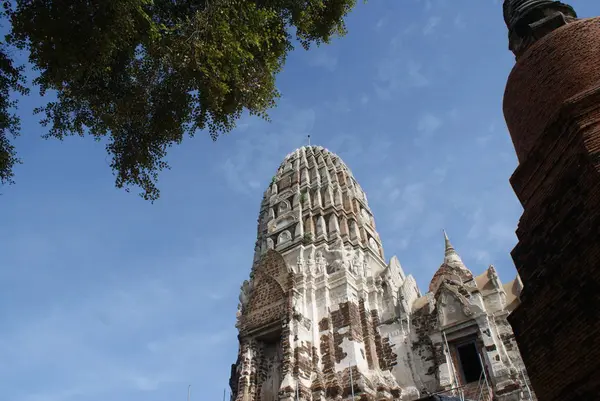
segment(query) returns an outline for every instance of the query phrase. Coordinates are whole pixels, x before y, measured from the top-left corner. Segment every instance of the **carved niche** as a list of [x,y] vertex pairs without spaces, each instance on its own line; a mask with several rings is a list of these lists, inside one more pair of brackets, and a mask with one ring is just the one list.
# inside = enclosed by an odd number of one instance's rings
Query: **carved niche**
[[289,231],[285,230],[278,235],[277,244],[279,246],[289,242],[292,240],[292,237]]
[[369,245],[372,249],[378,253],[379,253],[379,247],[377,243],[373,237],[370,237],[369,240]]
[[278,215],[282,215],[286,213],[292,209],[290,203],[286,200],[284,200],[280,202],[278,206]]

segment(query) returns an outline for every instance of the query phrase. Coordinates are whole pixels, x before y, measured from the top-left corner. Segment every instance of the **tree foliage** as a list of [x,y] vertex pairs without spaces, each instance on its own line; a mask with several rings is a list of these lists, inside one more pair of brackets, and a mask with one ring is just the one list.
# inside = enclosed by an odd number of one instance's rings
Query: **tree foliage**
[[20,121],[13,111],[17,103],[11,96],[12,93],[17,92],[25,95],[28,91],[24,85],[23,67],[15,67],[13,62],[9,55],[7,47],[5,43],[0,42],[0,184],[13,183],[13,166],[20,162],[16,155],[14,147],[9,138],[19,136]]
[[[29,62],[39,74],[33,83],[40,86],[41,95],[54,90],[58,98],[36,111],[43,114],[42,123],[50,127],[47,136],[61,139],[69,135],[91,135],[97,139],[108,138],[107,150],[112,158],[111,166],[116,176],[116,187],[140,186],[144,199],[158,199],[157,174],[168,166],[164,160],[168,148],[199,130],[207,131],[213,139],[231,130],[243,111],[265,118],[279,95],[275,85],[275,77],[296,40],[305,48],[328,41],[335,35],[345,35],[344,17],[354,5],[355,0],[16,0],[8,10],[12,30],[7,39],[10,45],[29,52]],[[10,177],[15,158],[14,148],[0,135],[0,151],[4,152],[0,164],[3,177]],[[9,63],[1,72],[7,80],[0,82],[0,95],[7,99],[7,90],[14,90],[22,75]],[[13,116],[6,130],[14,134],[18,125]],[[0,103],[0,110],[8,110],[8,106]]]

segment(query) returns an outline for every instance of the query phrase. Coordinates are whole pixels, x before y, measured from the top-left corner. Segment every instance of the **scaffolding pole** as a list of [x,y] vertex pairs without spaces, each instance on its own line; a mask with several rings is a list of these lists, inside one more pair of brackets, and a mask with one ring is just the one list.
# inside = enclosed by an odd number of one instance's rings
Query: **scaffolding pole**
[[[477,397],[477,401],[481,401],[482,396],[484,387],[483,386],[482,380],[484,372],[482,369],[482,372],[478,381],[478,387],[479,393]],[[489,394],[489,390],[488,388],[488,392]]]
[[[449,346],[445,332],[446,331],[442,331],[443,336],[445,345],[445,352],[448,358],[448,363],[451,369],[454,381],[454,386],[458,388],[460,388],[457,375],[456,374],[452,360]],[[459,398],[463,401],[464,401],[464,393],[461,388],[459,391]]]
[[483,360],[480,354],[478,352],[478,358],[479,356],[480,363],[485,381],[486,386],[488,394],[488,398],[489,397],[490,389],[489,383],[487,377],[485,365],[484,366]]
[[529,398],[530,401],[533,401],[533,399],[531,391],[527,381],[527,378],[524,373],[524,369],[521,369],[521,374],[523,378],[525,386],[527,390]]
[[349,369],[350,381],[351,391],[352,401],[356,400],[355,399],[354,390],[353,379],[351,362],[349,362]]

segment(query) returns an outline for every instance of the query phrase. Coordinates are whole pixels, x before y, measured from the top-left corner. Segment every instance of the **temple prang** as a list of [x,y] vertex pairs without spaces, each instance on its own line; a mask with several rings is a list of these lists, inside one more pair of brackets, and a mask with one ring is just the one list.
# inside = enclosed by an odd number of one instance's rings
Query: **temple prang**
[[304,146],[286,156],[264,195],[259,214],[256,247],[249,279],[242,284],[237,323],[239,343],[238,358],[231,371],[231,401],[323,401],[352,399],[366,401],[416,400],[441,391],[474,399],[508,401],[528,401],[527,376],[507,317],[516,306],[522,286],[519,278],[503,285],[492,265],[476,276],[465,265],[446,234],[440,237],[440,265],[426,294],[421,294],[414,278],[406,274],[396,255],[387,260],[366,195],[347,166],[338,156],[319,146]]

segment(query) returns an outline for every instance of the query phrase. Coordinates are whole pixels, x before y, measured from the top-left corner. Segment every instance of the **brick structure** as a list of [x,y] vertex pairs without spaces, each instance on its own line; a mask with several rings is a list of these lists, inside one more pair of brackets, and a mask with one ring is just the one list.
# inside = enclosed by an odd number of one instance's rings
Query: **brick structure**
[[231,372],[232,401],[318,401],[349,400],[354,392],[355,400],[369,401],[416,400],[423,394],[459,388],[474,399],[481,393],[501,401],[523,401],[525,375],[512,332],[505,318],[516,304],[520,286],[518,279],[503,285],[492,267],[476,278],[466,267],[446,236],[443,263],[431,282],[430,292],[422,296],[413,277],[405,274],[396,256],[386,263],[381,243],[365,194],[346,165],[334,154],[321,147],[299,148],[285,158],[264,195],[258,221],[258,235],[250,278],[242,286],[238,313],[239,353]]
[[518,1],[505,1],[505,18],[510,32],[509,39],[517,61],[508,79],[504,99],[504,115],[520,163],[511,179],[511,184],[524,209],[517,231],[519,242],[512,252],[513,261],[525,285],[520,297],[521,304],[509,318],[533,386],[541,401],[600,400],[600,214],[600,18],[578,19],[573,9],[565,4],[549,1],[520,5],[520,12],[515,12]]

